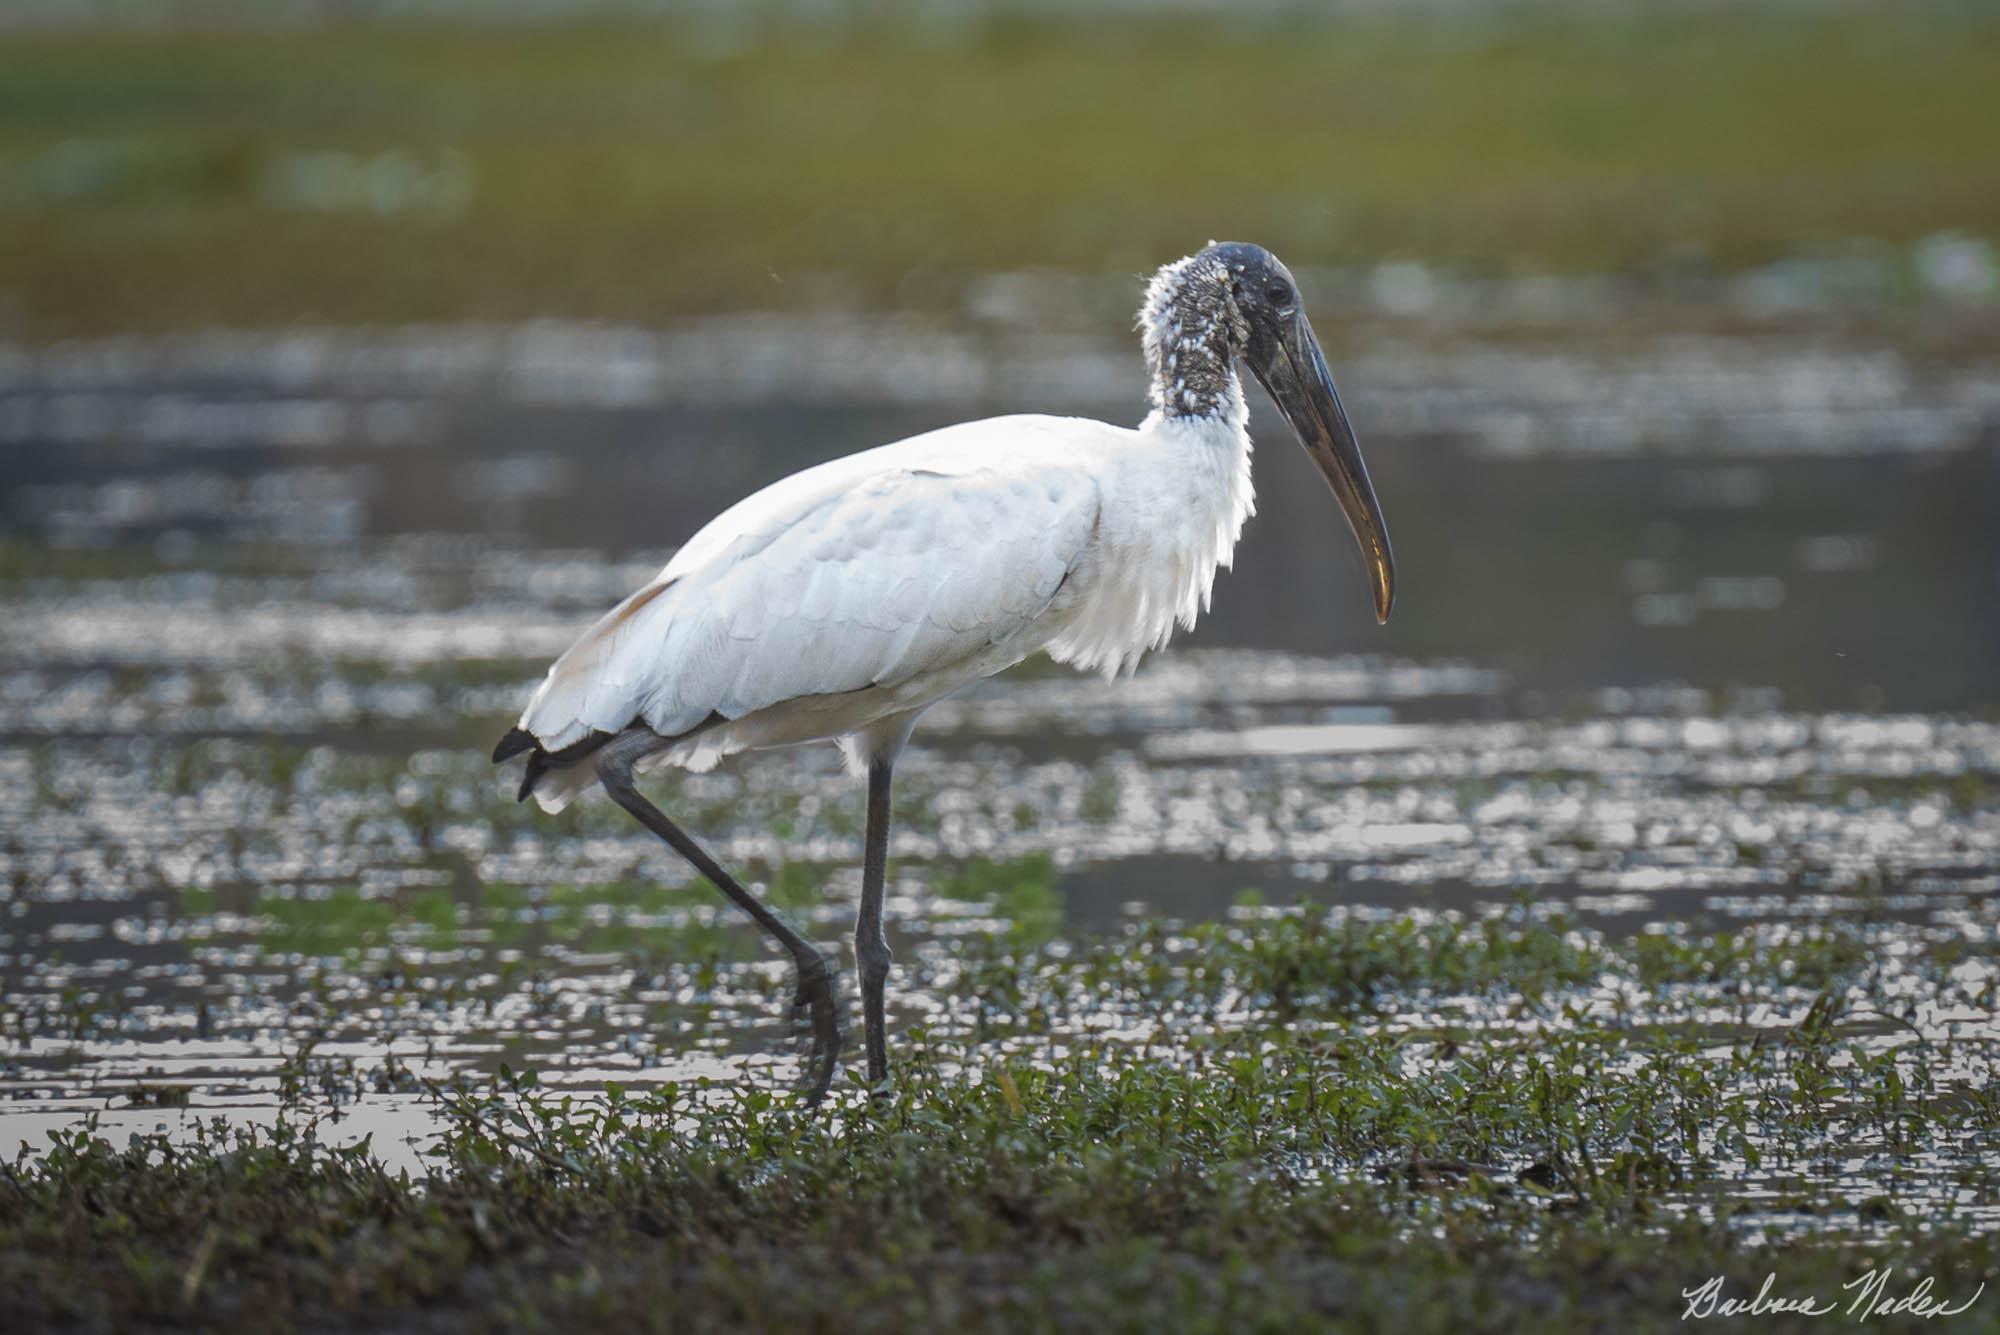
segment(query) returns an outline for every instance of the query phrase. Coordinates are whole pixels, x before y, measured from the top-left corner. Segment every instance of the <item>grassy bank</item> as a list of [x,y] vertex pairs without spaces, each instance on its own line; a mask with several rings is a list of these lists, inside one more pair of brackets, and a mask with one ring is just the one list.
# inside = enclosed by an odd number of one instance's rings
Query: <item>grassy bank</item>
[[1251,235],[1303,265],[1419,257],[1483,271],[1742,265],[1862,238],[1903,243],[1943,228],[2000,235],[2000,168],[1989,129],[2000,117],[2000,23],[1890,8],[1823,13],[1708,10],[1619,22],[1517,12],[1505,22],[1417,24],[1376,18],[1327,24],[1017,20],[958,28],[745,29],[725,43],[668,26],[374,27],[222,35],[8,34],[0,66],[0,321],[26,336],[224,323],[482,318],[547,313],[653,321],[692,311],[859,301],[919,306],[950,299],[965,275],[1028,266],[1137,273],[1214,235]]
[[[303,1057],[278,1129],[112,1144],[83,1126],[0,1176],[0,1306],[22,1320],[83,1326],[549,1327],[597,1323],[689,1329],[900,1328],[1242,1330],[1666,1329],[1681,1326],[1686,1291],[1716,1275],[1745,1300],[1772,1271],[1783,1294],[1852,1304],[1856,1277],[1892,1266],[1891,1299],[1932,1276],[1934,1299],[1956,1307],[1997,1271],[1991,1143],[2000,1120],[1984,1029],[1937,1022],[1990,1009],[1989,929],[1888,942],[1884,924],[1647,937],[1621,944],[1526,910],[1474,925],[1257,911],[1224,926],[1143,925],[1096,945],[1037,944],[1032,932],[976,938],[918,980],[944,995],[979,999],[976,1026],[900,1036],[898,1089],[875,1103],[851,1088],[840,1114],[800,1117],[787,1093],[693,1082],[546,1092],[528,1073],[430,1090],[445,1123],[432,1176],[412,1181],[307,1129],[333,1113]],[[2000,1310],[1985,1294],[1948,1326],[1993,1330]],[[1125,1018],[1080,1031],[1078,1016]]]

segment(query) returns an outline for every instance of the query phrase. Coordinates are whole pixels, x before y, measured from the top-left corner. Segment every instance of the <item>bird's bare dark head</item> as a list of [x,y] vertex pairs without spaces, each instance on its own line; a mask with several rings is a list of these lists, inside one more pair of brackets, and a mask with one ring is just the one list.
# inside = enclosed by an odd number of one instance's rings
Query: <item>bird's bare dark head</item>
[[1212,243],[1203,250],[1162,267],[1153,277],[1138,319],[1153,380],[1153,401],[1168,414],[1203,417],[1228,412],[1235,399],[1233,362],[1241,357],[1261,378],[1277,354],[1278,346],[1298,312],[1297,289],[1285,267],[1264,248],[1245,243]]
[[1283,263],[1264,247],[1244,242],[1212,242],[1199,256],[1227,273],[1230,304],[1236,316],[1236,351],[1261,377],[1279,352],[1280,345],[1301,317],[1301,301],[1296,281]]
[[1356,438],[1303,307],[1298,287],[1289,270],[1269,251],[1250,243],[1218,242],[1201,251],[1193,263],[1225,278],[1233,329],[1233,349],[1268,392],[1326,478],[1349,521],[1366,565],[1377,619],[1386,622],[1395,596],[1393,559],[1382,514]]

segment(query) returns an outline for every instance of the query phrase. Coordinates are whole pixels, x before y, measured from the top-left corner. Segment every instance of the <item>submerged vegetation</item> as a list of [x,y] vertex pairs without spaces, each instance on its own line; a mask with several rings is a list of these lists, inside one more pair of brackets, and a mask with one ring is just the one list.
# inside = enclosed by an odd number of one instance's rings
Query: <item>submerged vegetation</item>
[[895,1090],[874,1099],[856,1085],[816,1118],[783,1089],[700,1079],[547,1089],[531,1070],[416,1083],[392,1061],[376,1078],[421,1084],[437,1118],[424,1171],[389,1172],[367,1143],[343,1144],[338,1085],[295,1078],[276,1123],[253,1131],[194,1118],[182,1133],[109,1138],[88,1118],[0,1172],[0,1303],[18,1319],[109,1329],[151,1324],[426,1327],[449,1320],[565,1328],[579,1322],[781,1330],[804,1326],[1454,1330],[1509,1325],[1531,1309],[1543,1329],[1669,1328],[1711,1275],[1744,1299],[1774,1270],[1785,1292],[1850,1303],[1865,1272],[1892,1267],[1887,1299],[1903,1298],[1928,1274],[1937,1303],[1972,1303],[1955,1329],[1992,1328],[2000,1307],[1975,1295],[1995,1269],[2000,1107],[1990,1029],[1994,923],[1900,937],[1864,922],[1616,942],[1526,905],[1477,923],[1253,909],[1185,929],[1150,921],[1092,946],[977,938],[921,970],[919,984],[979,999],[976,1023],[919,1026],[905,1036]]

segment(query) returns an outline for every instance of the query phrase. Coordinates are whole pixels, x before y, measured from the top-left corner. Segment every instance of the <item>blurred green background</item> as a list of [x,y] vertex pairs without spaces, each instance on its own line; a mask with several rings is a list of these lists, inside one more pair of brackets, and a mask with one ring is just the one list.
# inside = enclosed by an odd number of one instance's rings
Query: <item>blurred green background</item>
[[[1260,240],[1300,267],[1415,259],[1461,272],[1727,272],[1863,240],[1903,245],[1940,230],[2000,236],[2000,19],[1991,8],[1953,5],[1527,6],[1470,4],[1409,14],[1384,5],[1329,19],[1294,10],[1053,13],[959,6],[749,7],[634,13],[592,7],[422,6],[388,22],[371,6],[72,6],[43,0],[0,32],[0,334],[29,338],[214,324],[490,319],[552,314],[647,323],[716,310],[948,305],[971,275],[1025,267],[1138,274],[1216,234]],[[99,12],[124,24],[62,22]]]

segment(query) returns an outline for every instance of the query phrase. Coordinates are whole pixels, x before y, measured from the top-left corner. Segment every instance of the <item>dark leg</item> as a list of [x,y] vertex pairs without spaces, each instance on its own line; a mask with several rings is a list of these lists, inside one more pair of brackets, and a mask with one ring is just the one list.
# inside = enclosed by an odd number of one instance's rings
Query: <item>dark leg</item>
[[739,884],[692,839],[635,789],[632,766],[661,743],[649,733],[633,732],[619,737],[598,753],[597,772],[608,795],[687,860],[792,955],[798,974],[798,1009],[809,1010],[813,1047],[805,1081],[808,1108],[817,1106],[830,1088],[842,1040],[833,961]]
[[892,956],[884,934],[883,907],[890,808],[891,762],[879,759],[870,765],[867,822],[862,892],[854,942],[863,999],[868,1084],[878,1086],[887,1078],[884,990]]

